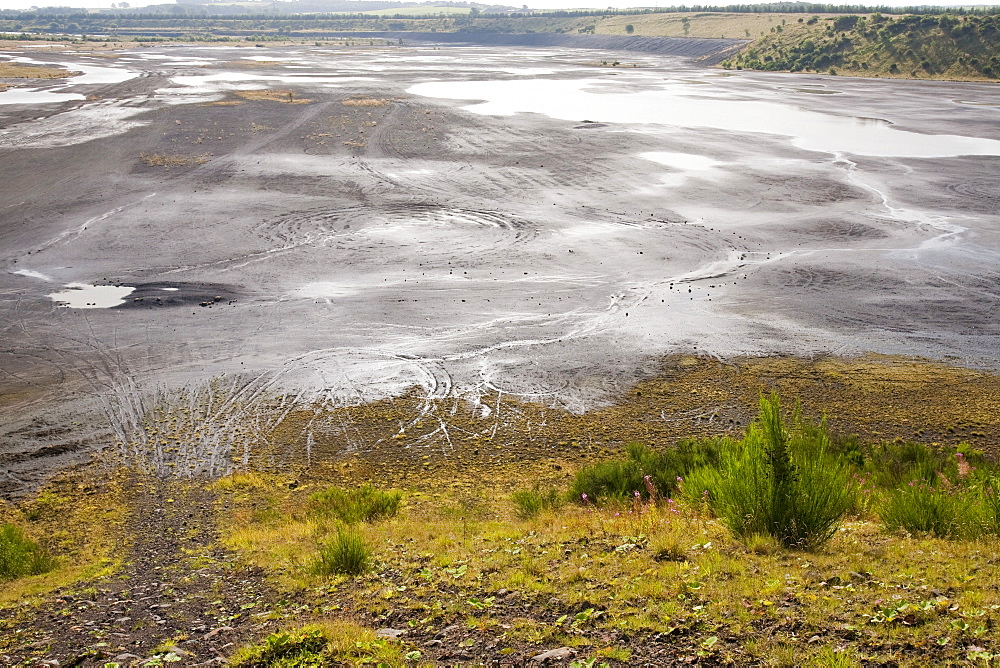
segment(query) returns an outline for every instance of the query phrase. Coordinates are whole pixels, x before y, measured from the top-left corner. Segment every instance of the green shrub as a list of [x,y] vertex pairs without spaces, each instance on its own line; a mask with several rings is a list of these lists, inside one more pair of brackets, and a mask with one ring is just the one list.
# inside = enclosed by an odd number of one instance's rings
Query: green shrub
[[644,489],[642,468],[633,460],[615,460],[590,465],[577,472],[568,492],[569,498],[578,502],[585,499],[594,503],[598,503],[608,498],[623,498],[630,495],[636,490]]
[[5,523],[0,526],[0,581],[9,580],[31,575],[35,575],[47,572],[55,568],[56,560],[45,552],[39,545],[24,534],[23,530],[13,524]]
[[268,635],[262,643],[239,651],[231,660],[230,665],[245,668],[259,668],[327,665],[323,654],[327,641],[320,629],[313,627],[306,627],[300,630],[288,632],[281,631]]
[[841,519],[853,503],[854,485],[847,461],[828,452],[829,441],[825,424],[811,425],[804,422],[797,411],[793,415],[791,431],[786,431],[780,415],[780,401],[773,393],[770,398],[761,398],[759,416],[740,441],[720,440],[721,451],[718,465],[706,467],[692,472],[685,482],[685,494],[690,498],[705,498],[711,509],[733,533],[742,538],[758,535],[771,535],[786,547],[813,549],[823,544],[834,534]]
[[[596,503],[609,499],[631,498],[637,491],[645,499],[649,499],[651,488],[654,495],[664,498],[672,495],[681,479],[690,471],[717,462],[719,450],[719,441],[708,439],[695,440],[682,440],[674,447],[661,450],[654,450],[641,443],[628,443],[625,448],[628,459],[597,463],[581,469],[575,476],[568,493],[569,498],[579,502],[585,493],[589,501]],[[650,476],[648,486],[646,476]]]
[[358,575],[367,571],[371,565],[373,549],[366,544],[362,535],[357,530],[338,527],[336,536],[320,544],[317,558],[313,565],[313,572],[318,575],[332,575],[336,574],[351,575]]
[[543,511],[557,509],[563,501],[555,488],[550,488],[544,491],[537,483],[532,490],[520,490],[513,493],[511,499],[515,506],[517,515],[522,519],[533,518]]
[[367,484],[355,489],[332,488],[312,494],[309,498],[309,510],[312,515],[322,517],[334,517],[346,523],[369,522],[394,516],[396,516],[403,495],[398,491],[380,491]]
[[944,538],[973,538],[979,536],[993,524],[992,520],[983,501],[996,499],[988,493],[981,494],[978,488],[967,486],[961,486],[942,483],[936,485],[924,480],[917,480],[903,486],[889,494],[884,500],[879,510],[879,517],[891,529],[902,529],[911,533],[925,533]]

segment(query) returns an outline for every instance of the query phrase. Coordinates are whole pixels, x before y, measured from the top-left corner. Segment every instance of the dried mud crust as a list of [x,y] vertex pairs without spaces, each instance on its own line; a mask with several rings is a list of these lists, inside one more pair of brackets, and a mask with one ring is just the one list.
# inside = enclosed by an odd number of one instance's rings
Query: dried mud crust
[[248,638],[263,632],[269,624],[258,615],[272,598],[260,570],[234,565],[231,555],[215,546],[216,535],[214,495],[202,484],[186,484],[136,478],[131,486],[131,516],[126,522],[119,555],[126,561],[115,571],[98,579],[79,582],[52,592],[40,606],[9,608],[0,612],[0,665],[104,666],[109,661],[131,666],[170,652],[181,658],[181,665],[214,665]]
[[810,360],[787,357],[753,358],[723,361],[712,358],[683,355],[665,359],[657,373],[623,391],[612,404],[582,413],[570,412],[545,396],[529,401],[515,393],[494,392],[473,402],[416,390],[395,398],[350,407],[292,410],[272,434],[272,452],[259,459],[261,467],[281,470],[307,460],[313,465],[301,472],[304,477],[346,476],[347,480],[385,479],[395,484],[422,484],[433,478],[446,485],[456,465],[462,468],[464,478],[491,480],[496,467],[542,460],[564,472],[576,463],[603,456],[634,440],[661,447],[681,438],[740,434],[754,417],[759,396],[775,390],[788,405],[798,400],[806,417],[827,420],[833,432],[844,435],[858,434],[863,441],[878,442],[898,440],[953,446],[963,442],[996,455],[1000,436],[1000,376],[921,360],[876,356],[849,360],[833,358]]

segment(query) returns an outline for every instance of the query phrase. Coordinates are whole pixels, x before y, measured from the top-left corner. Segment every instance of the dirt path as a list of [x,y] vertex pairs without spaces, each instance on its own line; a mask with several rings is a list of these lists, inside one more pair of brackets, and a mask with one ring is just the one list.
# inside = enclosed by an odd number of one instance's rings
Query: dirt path
[[103,666],[112,661],[123,666],[141,664],[153,659],[185,665],[216,665],[243,641],[266,630],[268,604],[273,598],[264,586],[261,573],[232,565],[229,554],[214,546],[216,531],[214,496],[199,485],[137,479],[131,515],[123,531],[136,542],[119,546],[124,563],[112,574],[55,591],[49,600],[37,608],[23,608],[11,618],[0,620],[0,665],[16,665]]

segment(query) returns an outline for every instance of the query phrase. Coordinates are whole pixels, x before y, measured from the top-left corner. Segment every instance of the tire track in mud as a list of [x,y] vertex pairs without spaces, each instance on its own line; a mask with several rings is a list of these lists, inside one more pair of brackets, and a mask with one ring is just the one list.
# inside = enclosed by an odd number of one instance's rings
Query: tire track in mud
[[380,249],[380,262],[411,258],[416,251],[427,260],[442,261],[456,257],[466,258],[488,256],[534,239],[539,232],[528,220],[498,211],[451,207],[422,203],[394,204],[350,207],[335,209],[320,208],[284,214],[253,229],[259,237],[277,241],[282,251],[305,247],[328,247],[357,254],[359,260],[366,259],[373,247]]

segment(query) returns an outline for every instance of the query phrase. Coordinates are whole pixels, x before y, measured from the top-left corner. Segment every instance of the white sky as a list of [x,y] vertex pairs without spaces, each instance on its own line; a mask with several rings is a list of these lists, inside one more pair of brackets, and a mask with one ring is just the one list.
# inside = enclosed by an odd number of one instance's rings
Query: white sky
[[[620,8],[658,6],[670,6],[682,4],[696,4],[690,0],[616,0],[607,0],[607,4],[598,1],[591,5],[585,0],[534,0],[527,3],[530,7],[536,9],[570,9],[591,6],[595,8],[611,6]],[[118,0],[0,0],[0,9],[28,9],[32,6],[53,6],[87,8],[109,8],[113,2],[117,3]],[[920,0],[875,0],[872,5],[905,6],[920,4]],[[133,8],[151,4],[166,4],[171,0],[127,0]],[[970,4],[961,0],[943,0],[939,2],[928,2],[936,6],[958,6]],[[701,0],[697,4],[736,4],[734,0]],[[528,0],[495,0],[500,4],[509,4],[513,6],[524,4]],[[999,5],[1000,0],[978,1],[974,4]],[[476,0],[487,4],[493,0]],[[843,0],[849,4],[855,0]]]

